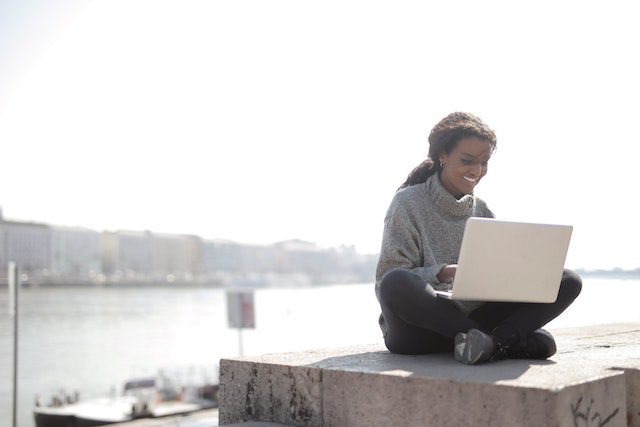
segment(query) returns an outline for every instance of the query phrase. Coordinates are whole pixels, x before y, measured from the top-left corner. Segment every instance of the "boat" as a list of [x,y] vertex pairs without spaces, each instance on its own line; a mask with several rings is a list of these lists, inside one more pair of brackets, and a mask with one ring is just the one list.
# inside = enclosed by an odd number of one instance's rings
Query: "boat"
[[135,418],[135,413],[133,409],[138,402],[136,398],[131,396],[123,396],[115,398],[100,398],[77,402],[57,407],[37,407],[33,409],[35,421],[37,427],[91,427],[112,424],[131,420]]
[[218,385],[208,385],[196,387],[177,387],[164,376],[133,379],[126,382],[121,396],[106,397],[80,401],[76,395],[75,399],[65,395],[52,398],[52,403],[48,406],[36,406],[33,410],[36,427],[90,427],[106,425],[128,421],[140,418],[157,418],[194,412],[199,410],[217,407],[217,397]]

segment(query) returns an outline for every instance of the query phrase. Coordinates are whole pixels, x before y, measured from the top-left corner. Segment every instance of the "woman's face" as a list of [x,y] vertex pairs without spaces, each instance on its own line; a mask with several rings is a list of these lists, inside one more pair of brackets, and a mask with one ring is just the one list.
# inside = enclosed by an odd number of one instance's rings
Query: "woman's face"
[[491,155],[491,144],[485,140],[474,137],[467,137],[460,140],[449,154],[442,154],[439,161],[444,164],[440,177],[442,184],[452,195],[458,199],[467,194],[472,194],[475,187],[481,179],[487,172],[488,161]]

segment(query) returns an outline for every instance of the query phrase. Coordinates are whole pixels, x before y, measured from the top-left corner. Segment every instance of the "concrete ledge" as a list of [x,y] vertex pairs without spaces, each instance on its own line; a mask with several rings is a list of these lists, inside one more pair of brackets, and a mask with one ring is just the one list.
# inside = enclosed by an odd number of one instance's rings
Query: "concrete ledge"
[[640,426],[640,324],[626,324],[555,330],[554,335],[558,343],[558,354],[548,361],[510,360],[477,366],[465,366],[454,361],[451,354],[408,356],[390,354],[382,344],[337,349],[270,355],[248,358],[222,360],[220,368],[220,425],[249,421],[268,421],[297,426],[417,426],[627,426]]

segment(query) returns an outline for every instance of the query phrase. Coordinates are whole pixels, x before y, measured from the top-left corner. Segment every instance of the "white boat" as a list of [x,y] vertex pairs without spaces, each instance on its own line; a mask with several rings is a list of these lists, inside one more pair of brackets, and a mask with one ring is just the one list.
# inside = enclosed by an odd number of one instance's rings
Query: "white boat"
[[184,414],[208,408],[216,407],[215,395],[218,386],[209,386],[194,388],[178,388],[171,384],[166,378],[156,377],[131,380],[126,382],[124,388],[122,396],[110,398],[100,398],[64,404],[52,407],[38,406],[33,409],[36,427],[91,427],[118,423],[140,418],[155,418],[173,415]]
[[37,427],[88,427],[104,425],[127,421],[134,419],[134,409],[139,400],[132,396],[122,396],[114,398],[100,398],[83,401],[57,407],[38,407],[34,408],[34,416]]

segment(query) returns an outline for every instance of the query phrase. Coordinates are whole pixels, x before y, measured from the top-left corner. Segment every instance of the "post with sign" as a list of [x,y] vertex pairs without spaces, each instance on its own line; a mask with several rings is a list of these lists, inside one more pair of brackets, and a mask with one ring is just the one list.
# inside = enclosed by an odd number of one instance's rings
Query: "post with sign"
[[252,291],[227,291],[227,300],[228,322],[230,328],[237,328],[239,336],[239,356],[243,357],[243,350],[242,329],[255,329],[255,311],[253,293]]

